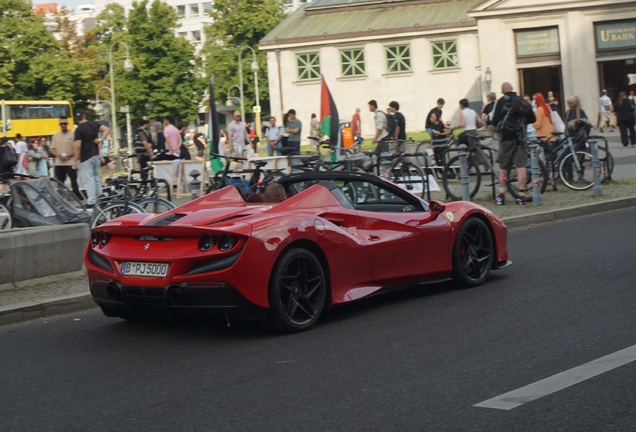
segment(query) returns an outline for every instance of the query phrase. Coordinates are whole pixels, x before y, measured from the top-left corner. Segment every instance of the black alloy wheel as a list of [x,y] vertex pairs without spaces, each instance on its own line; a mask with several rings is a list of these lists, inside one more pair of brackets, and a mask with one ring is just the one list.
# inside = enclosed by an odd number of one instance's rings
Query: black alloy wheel
[[494,253],[494,249],[492,236],[485,222],[478,218],[474,217],[470,217],[464,222],[459,231],[455,241],[453,253],[453,279],[463,287],[472,287],[477,286],[484,282],[488,276],[492,267]]
[[270,310],[267,319],[271,326],[277,330],[287,332],[299,332],[309,329],[319,318],[325,305],[326,287],[326,278],[320,262],[310,251],[302,248],[296,248],[286,251],[278,261],[271,276],[269,294]]

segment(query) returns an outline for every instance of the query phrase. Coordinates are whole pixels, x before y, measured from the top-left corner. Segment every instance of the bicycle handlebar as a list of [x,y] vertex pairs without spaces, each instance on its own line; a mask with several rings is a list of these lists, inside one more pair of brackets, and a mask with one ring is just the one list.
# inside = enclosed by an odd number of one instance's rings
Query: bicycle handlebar
[[210,156],[213,156],[224,159],[229,162],[230,160],[239,161],[248,161],[248,159],[246,158],[232,156],[228,156],[214,153],[210,153]]

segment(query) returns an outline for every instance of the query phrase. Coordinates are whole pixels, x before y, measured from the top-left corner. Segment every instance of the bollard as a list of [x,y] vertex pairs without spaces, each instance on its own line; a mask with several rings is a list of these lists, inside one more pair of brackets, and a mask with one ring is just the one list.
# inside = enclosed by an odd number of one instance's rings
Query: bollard
[[195,199],[199,197],[200,188],[201,182],[198,178],[201,174],[196,170],[192,170],[189,174],[193,179],[193,180],[189,182],[189,189],[190,187],[191,195],[192,199]]
[[592,166],[594,179],[593,190],[593,196],[595,197],[602,196],[602,190],[600,182],[600,162],[598,156],[598,141],[594,140],[589,141],[592,154]]
[[541,184],[540,173],[539,161],[537,156],[538,152],[538,144],[535,142],[529,144],[529,148],[531,153],[531,176],[533,188],[532,197],[532,201],[534,206],[542,206]]
[[470,201],[469,177],[469,173],[467,164],[468,150],[467,152],[468,147],[464,144],[460,144],[458,147],[459,151],[460,171],[460,176],[462,192],[462,201]]

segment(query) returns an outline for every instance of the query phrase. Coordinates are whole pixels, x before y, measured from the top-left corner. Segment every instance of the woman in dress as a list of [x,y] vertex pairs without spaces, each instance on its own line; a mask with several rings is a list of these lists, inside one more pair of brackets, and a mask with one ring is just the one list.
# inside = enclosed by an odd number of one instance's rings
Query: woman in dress
[[46,138],[39,138],[39,149],[43,156],[38,163],[38,176],[47,178],[50,176],[49,169],[49,151],[48,146],[46,142]]
[[631,141],[631,146],[636,146],[636,132],[634,128],[635,121],[634,114],[634,107],[630,99],[627,97],[626,92],[622,91],[619,95],[618,101],[613,104],[614,109],[617,119],[617,124],[620,130],[621,140],[624,147],[628,146]]

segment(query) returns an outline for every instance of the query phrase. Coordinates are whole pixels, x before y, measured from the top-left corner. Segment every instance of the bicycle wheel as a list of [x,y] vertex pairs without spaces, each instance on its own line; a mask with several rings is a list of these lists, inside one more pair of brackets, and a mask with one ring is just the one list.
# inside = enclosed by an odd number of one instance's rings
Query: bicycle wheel
[[[460,175],[461,173],[459,156],[455,156],[448,161],[444,167],[442,177],[442,183],[447,196],[449,198],[455,201],[459,201],[462,200],[462,188]],[[479,189],[481,181],[481,173],[478,165],[472,158],[468,158],[466,162],[468,170],[470,198],[473,198]]]
[[[427,165],[426,163],[428,158],[426,155],[426,150],[429,149],[430,142],[424,141],[417,145],[415,161],[418,166],[422,168],[426,167]],[[430,159],[428,164],[430,167]]]
[[3,204],[0,204],[0,231],[8,230],[12,228],[12,217],[11,213],[7,207]]
[[92,229],[106,222],[121,216],[138,213],[145,213],[144,209],[135,203],[129,202],[128,203],[121,201],[123,202],[114,202],[109,204],[102,208],[95,207],[93,216],[91,220],[91,229]]
[[412,193],[421,197],[424,197],[425,188],[424,187],[424,174],[421,168],[414,164],[406,162],[401,164],[400,166],[392,170],[392,181],[400,187]]
[[143,208],[144,212],[151,213],[161,213],[177,208],[174,204],[167,200],[162,198],[146,198],[135,203]]
[[[516,168],[508,169],[508,175],[507,190],[514,199],[518,198],[519,186],[516,169]],[[544,194],[548,181],[548,174],[547,169],[543,161],[539,160],[539,167],[540,173],[539,178],[539,182],[541,194]],[[533,194],[534,182],[532,181],[531,166],[531,160],[528,158],[526,166],[527,179],[526,182],[526,198],[530,199]]]
[[576,151],[576,159],[574,158],[572,153],[567,154],[563,159],[559,165],[559,176],[562,182],[569,188],[573,190],[585,190],[591,188],[593,185],[593,180],[592,157],[589,153],[582,151]]

